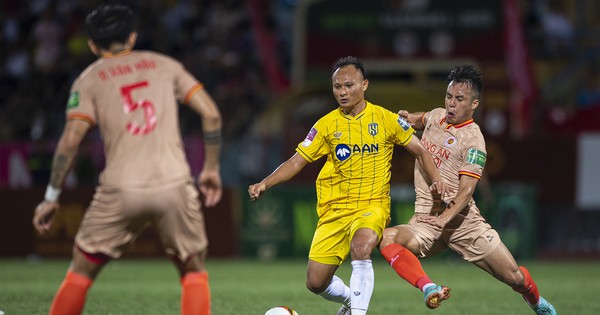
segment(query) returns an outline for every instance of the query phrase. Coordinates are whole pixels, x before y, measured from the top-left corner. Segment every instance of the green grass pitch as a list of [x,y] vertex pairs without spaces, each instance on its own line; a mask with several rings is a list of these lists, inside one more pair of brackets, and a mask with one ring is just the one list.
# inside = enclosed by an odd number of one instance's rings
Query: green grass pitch
[[[375,288],[371,302],[369,314],[496,314],[533,314],[518,294],[471,264],[454,259],[436,259],[423,261],[424,267],[434,281],[452,287],[451,298],[436,310],[427,310],[422,300],[422,293],[399,278],[383,260],[376,257],[374,262],[375,274]],[[299,259],[267,262],[252,260],[211,260],[207,262],[210,278],[213,315],[233,315],[238,314],[261,315],[272,306],[287,305],[296,309],[300,315],[335,314],[338,306],[310,293],[305,287],[306,260]],[[166,259],[126,259],[110,262],[89,291],[84,314],[178,314],[180,289],[177,273]],[[54,294],[62,280],[68,264],[68,260],[49,260],[1,259],[0,264],[0,310],[6,315],[29,314],[46,314]],[[600,291],[600,262],[524,261],[537,283],[542,295],[555,305],[559,314],[600,314],[600,303],[597,296]],[[350,274],[350,263],[345,262],[337,273],[348,285]]]

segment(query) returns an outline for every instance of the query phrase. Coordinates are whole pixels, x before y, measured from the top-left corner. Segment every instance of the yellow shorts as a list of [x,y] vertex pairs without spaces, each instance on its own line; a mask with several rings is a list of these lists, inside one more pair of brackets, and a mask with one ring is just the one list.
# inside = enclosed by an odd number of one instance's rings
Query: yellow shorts
[[310,259],[320,263],[332,265],[340,265],[348,255],[350,250],[351,239],[355,232],[360,228],[370,228],[376,232],[380,241],[383,231],[390,221],[390,208],[382,205],[370,205],[356,209],[318,209],[318,213],[322,213],[317,225],[311,246],[309,254]]

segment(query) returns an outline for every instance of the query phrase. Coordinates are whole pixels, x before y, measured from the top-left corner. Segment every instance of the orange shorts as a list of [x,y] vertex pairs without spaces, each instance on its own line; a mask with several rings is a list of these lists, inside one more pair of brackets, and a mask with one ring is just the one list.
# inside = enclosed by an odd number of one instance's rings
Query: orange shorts
[[75,240],[76,245],[85,252],[92,254],[100,253],[115,258],[120,258],[124,247],[134,241],[149,223],[157,230],[166,253],[177,257],[183,261],[189,257],[206,249],[208,245],[203,216],[200,210],[200,202],[198,198],[198,192],[192,182],[181,182],[150,188],[97,187],[92,201],[85,214]]
[[450,222],[446,226],[443,230],[427,223],[421,222],[420,218],[432,215],[427,213],[415,213],[409,223],[402,226],[409,229],[420,244],[420,258],[425,258],[434,256],[449,247],[460,255],[465,261],[474,262],[484,259],[495,250],[501,242],[500,236],[485,220],[475,206],[473,206],[462,211]]

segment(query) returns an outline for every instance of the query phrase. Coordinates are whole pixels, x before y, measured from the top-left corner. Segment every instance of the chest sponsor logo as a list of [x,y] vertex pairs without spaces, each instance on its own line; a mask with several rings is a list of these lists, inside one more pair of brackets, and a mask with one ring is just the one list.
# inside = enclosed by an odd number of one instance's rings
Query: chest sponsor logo
[[403,117],[399,116],[397,120],[398,123],[404,131],[405,131],[409,130],[410,126],[410,125]]
[[318,132],[313,126],[301,144],[302,146],[307,147],[312,143],[314,139]]
[[467,156],[466,161],[468,164],[472,164],[477,165],[483,168],[486,162],[486,153],[482,151],[478,150],[474,148],[469,148],[467,152]]
[[77,91],[73,91],[70,95],[67,104],[67,109],[70,109],[78,107],[79,103],[79,92]]
[[335,132],[333,135],[334,138],[339,139],[341,138],[342,134],[342,132]]
[[344,161],[349,158],[353,154],[359,154],[361,155],[378,153],[379,149],[379,144],[365,144],[361,145],[357,144],[351,146],[346,144],[338,144],[335,148],[335,152],[336,156],[340,161]]
[[370,134],[373,136],[377,135],[378,131],[378,124],[376,123],[371,123],[368,125],[369,133]]

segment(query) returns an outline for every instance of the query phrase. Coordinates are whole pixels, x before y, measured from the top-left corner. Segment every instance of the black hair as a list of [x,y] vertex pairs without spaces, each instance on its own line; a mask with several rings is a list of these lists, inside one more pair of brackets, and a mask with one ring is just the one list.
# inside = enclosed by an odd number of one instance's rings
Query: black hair
[[483,76],[480,70],[475,67],[471,65],[461,65],[454,68],[446,78],[448,84],[453,81],[456,83],[467,83],[475,93],[474,98],[479,99],[481,94],[483,90]]
[[91,40],[101,49],[108,49],[112,43],[125,43],[131,33],[135,31],[135,18],[132,10],[128,7],[121,5],[102,5],[97,8],[87,15],[85,23],[86,32]]
[[366,79],[366,75],[363,64],[362,63],[359,59],[353,56],[347,56],[337,60],[332,68],[332,75],[337,70],[346,66],[352,65],[353,66],[358,70],[360,71],[363,77],[363,79]]

